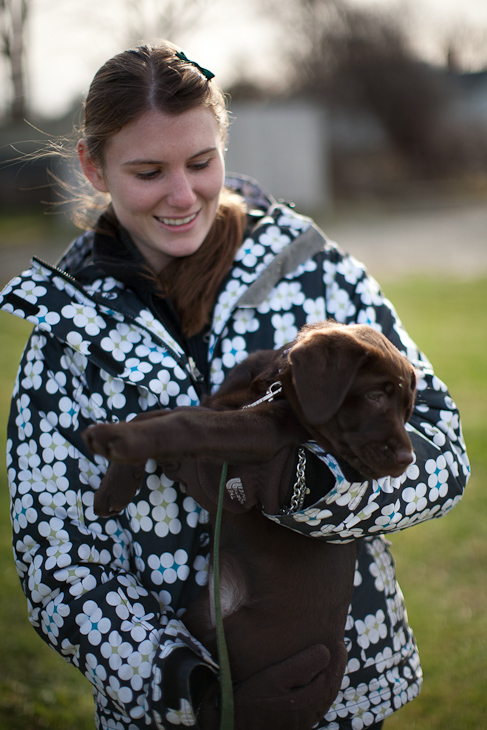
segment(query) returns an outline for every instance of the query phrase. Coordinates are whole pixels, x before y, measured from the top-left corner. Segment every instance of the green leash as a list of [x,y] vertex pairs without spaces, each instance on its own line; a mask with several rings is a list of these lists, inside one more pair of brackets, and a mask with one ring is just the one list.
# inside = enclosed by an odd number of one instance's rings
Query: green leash
[[217,510],[214,531],[213,562],[213,595],[217,640],[218,656],[220,668],[221,715],[220,720],[220,730],[234,730],[234,711],[233,690],[230,666],[224,631],[220,595],[219,558],[221,523],[228,465],[225,461],[222,467]]

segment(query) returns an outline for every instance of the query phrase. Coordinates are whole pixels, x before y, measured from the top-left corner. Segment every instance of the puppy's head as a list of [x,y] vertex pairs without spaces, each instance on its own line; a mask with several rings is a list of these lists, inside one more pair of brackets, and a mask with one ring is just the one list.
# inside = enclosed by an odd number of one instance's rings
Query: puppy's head
[[411,415],[414,403],[416,380],[414,368],[384,336],[371,327],[359,325],[346,326],[333,323],[325,323],[304,328],[287,354],[287,377],[283,378],[287,397],[299,419],[317,441],[333,454],[344,459],[366,478],[379,478],[386,475],[400,476],[413,459],[412,446],[404,425]]

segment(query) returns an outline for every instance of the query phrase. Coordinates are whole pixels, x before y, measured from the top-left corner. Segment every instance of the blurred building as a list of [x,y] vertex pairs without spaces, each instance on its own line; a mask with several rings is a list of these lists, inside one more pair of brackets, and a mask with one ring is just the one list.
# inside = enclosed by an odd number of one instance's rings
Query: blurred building
[[231,105],[232,123],[230,127],[229,141],[226,162],[228,171],[243,173],[255,178],[276,198],[294,202],[298,207],[310,210],[330,206],[332,201],[332,189],[330,159],[330,131],[328,115],[325,109],[316,105],[288,102],[250,102],[239,102]]

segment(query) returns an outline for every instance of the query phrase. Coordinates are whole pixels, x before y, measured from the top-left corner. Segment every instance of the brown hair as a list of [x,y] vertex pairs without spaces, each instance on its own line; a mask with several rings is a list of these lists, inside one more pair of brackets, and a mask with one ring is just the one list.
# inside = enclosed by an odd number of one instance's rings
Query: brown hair
[[155,110],[177,115],[200,106],[208,107],[212,110],[218,123],[223,142],[225,141],[228,127],[228,117],[224,95],[216,83],[208,79],[198,67],[186,59],[178,57],[178,47],[166,40],[157,45],[146,45],[120,53],[107,61],[96,73],[90,86],[84,105],[84,119],[81,131],[86,142],[88,155],[97,165],[102,166],[107,141],[129,123],[148,111]]
[[[178,53],[178,48],[166,40],[157,45],[146,45],[120,53],[105,63],[96,74],[91,84],[84,106],[84,120],[81,130],[88,156],[102,168],[107,142],[126,125],[148,111],[155,110],[177,115],[202,106],[211,109],[217,121],[223,144],[226,140],[228,125],[228,115],[224,96],[217,84],[206,76],[204,70]],[[183,332],[188,336],[198,333],[207,322],[220,284],[229,270],[236,251],[242,240],[245,221],[245,205],[240,197],[224,189],[221,194],[219,211],[207,236],[198,250],[190,256],[173,259],[157,278],[162,295],[169,296],[180,318]],[[99,213],[101,205],[94,203]]]

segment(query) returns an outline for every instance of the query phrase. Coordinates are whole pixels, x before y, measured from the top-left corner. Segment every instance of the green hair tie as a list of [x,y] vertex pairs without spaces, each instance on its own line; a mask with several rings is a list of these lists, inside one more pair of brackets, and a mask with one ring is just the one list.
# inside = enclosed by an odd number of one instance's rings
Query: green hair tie
[[175,54],[177,58],[190,64],[197,68],[206,78],[209,82],[213,77],[214,79],[215,74],[201,66],[197,63],[187,58],[187,56],[181,51]]

